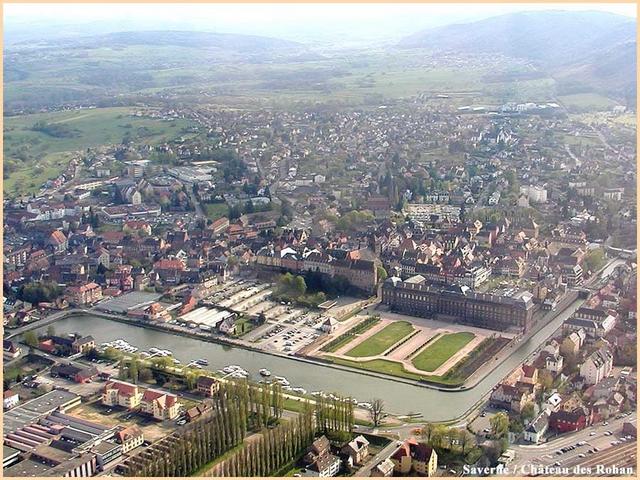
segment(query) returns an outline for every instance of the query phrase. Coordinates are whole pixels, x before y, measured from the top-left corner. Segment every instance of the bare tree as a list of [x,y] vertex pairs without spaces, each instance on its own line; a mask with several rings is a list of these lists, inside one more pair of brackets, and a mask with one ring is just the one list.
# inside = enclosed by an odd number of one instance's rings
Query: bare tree
[[370,403],[371,405],[369,409],[369,414],[373,423],[374,427],[379,427],[383,420],[388,415],[384,411],[384,407],[385,407],[383,399],[373,399]]
[[463,457],[467,452],[467,447],[473,447],[474,443],[475,437],[469,433],[466,429],[461,429],[459,435],[459,442]]

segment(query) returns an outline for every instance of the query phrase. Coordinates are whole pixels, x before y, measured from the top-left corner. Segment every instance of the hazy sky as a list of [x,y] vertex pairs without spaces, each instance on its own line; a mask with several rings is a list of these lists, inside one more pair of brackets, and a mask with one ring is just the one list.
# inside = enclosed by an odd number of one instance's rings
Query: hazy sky
[[[236,33],[250,33],[294,38],[321,37],[324,32],[334,35],[338,31],[351,38],[404,35],[422,29],[450,23],[468,21],[515,11],[534,10],[598,10],[636,17],[636,4],[456,4],[222,4],[10,4],[4,4],[5,27],[11,30],[29,25],[42,25],[52,23],[63,25],[95,24],[100,26],[99,30],[121,30],[161,28],[203,30]],[[79,33],[70,29],[70,34]]]

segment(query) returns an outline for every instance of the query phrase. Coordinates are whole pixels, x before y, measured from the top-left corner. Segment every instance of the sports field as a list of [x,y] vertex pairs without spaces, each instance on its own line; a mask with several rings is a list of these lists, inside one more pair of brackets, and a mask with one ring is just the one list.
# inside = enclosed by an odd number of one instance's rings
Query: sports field
[[432,372],[436,370],[457,352],[461,350],[466,345],[476,337],[473,333],[465,332],[457,332],[443,335],[434,342],[425,348],[412,359],[413,365],[418,369],[427,372]]
[[352,357],[364,357],[380,355],[401,340],[414,331],[413,327],[410,322],[398,321],[390,324],[380,331],[365,340],[352,349],[348,351],[345,355]]

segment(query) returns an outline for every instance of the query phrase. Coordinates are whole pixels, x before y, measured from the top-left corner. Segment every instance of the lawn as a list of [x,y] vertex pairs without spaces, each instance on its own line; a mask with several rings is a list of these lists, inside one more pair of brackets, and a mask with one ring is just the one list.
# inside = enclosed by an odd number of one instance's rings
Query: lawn
[[207,204],[202,204],[208,219],[214,220],[214,221],[224,216],[227,216],[229,212],[229,209],[226,203],[211,203]]
[[453,355],[470,342],[476,336],[468,332],[458,332],[460,333],[445,334],[423,350],[415,357],[412,360],[413,365],[417,368],[423,371],[430,372],[435,370],[443,364]]
[[379,355],[386,351],[392,346],[413,332],[414,328],[409,322],[400,321],[389,324],[379,332],[365,340],[361,343],[345,354],[352,357],[363,357]]
[[336,364],[363,370],[380,373],[416,381],[425,381],[450,386],[458,386],[462,384],[464,379],[455,377],[428,375],[420,375],[406,371],[401,363],[389,360],[382,359],[378,359],[361,362],[348,360],[342,358],[330,357],[331,360]]

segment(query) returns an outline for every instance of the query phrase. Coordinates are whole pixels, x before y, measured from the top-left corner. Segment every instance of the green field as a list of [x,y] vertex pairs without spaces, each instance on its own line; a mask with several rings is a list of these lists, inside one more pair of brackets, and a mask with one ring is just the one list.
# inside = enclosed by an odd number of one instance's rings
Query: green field
[[227,216],[229,212],[229,209],[226,203],[212,203],[210,204],[202,204],[202,206],[205,211],[207,218],[214,221],[224,216]]
[[[128,137],[135,142],[147,144],[158,144],[182,136],[184,128],[192,124],[187,120],[179,119],[171,121],[142,117],[132,117],[130,108],[119,107],[115,108],[104,108],[25,115],[4,118],[4,184],[5,194],[16,195],[36,192],[44,181],[53,178],[63,171],[75,152],[82,152],[88,148],[102,145],[122,143],[123,138]],[[35,131],[34,126],[39,122],[62,129],[62,135],[54,135],[41,131]]]
[[619,104],[606,96],[594,93],[584,93],[582,94],[576,94],[561,96],[557,98],[567,109],[580,111],[599,110],[609,110]]
[[447,361],[453,355],[470,342],[476,336],[468,332],[460,332],[458,333],[446,334],[442,336],[423,350],[415,357],[412,360],[413,365],[417,368],[423,371],[430,372],[434,371]]
[[356,357],[363,357],[379,355],[386,351],[392,346],[408,335],[413,332],[414,328],[409,322],[400,321],[389,324],[379,332],[365,340],[361,343],[346,353],[347,356]]

